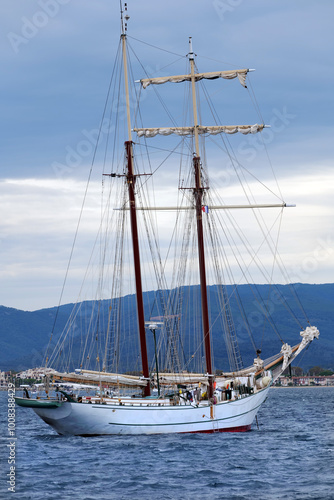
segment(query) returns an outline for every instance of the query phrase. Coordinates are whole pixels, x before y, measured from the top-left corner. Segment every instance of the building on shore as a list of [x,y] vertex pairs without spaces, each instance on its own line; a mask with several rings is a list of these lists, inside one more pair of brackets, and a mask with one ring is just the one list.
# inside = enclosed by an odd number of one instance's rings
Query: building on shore
[[0,371],[0,389],[6,389],[8,386],[9,381],[10,383],[11,373],[11,372]]
[[53,370],[49,368],[37,367],[39,368],[33,368],[20,372],[16,374],[16,378],[19,379],[24,380],[29,379],[40,380],[51,373],[53,373]]
[[293,377],[287,376],[280,376],[277,380],[275,384],[276,387],[296,387],[296,386],[300,387],[315,386],[334,386],[334,375],[329,376],[291,376]]

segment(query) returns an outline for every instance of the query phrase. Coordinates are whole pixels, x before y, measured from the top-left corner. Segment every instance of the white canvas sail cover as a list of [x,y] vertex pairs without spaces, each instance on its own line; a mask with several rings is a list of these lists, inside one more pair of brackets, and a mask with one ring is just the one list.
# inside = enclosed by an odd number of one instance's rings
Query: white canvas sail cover
[[[216,78],[231,79],[238,78],[241,84],[246,88],[246,76],[249,70],[250,69],[237,69],[239,70],[222,71],[199,73],[195,73],[195,81],[199,81],[203,79],[218,79]],[[168,82],[178,83],[191,80],[191,74],[181,75],[162,77],[151,78],[145,79],[141,79],[140,82],[144,89],[151,84],[162,84]]]
[[[198,134],[204,134],[215,135],[223,133],[230,134],[241,133],[245,135],[250,134],[254,134],[263,130],[264,126],[263,124],[256,124],[252,125],[248,125],[214,126],[198,126]],[[154,137],[159,134],[165,136],[173,134],[181,136],[188,136],[194,134],[194,127],[164,127],[162,128],[134,128],[133,130],[137,133],[138,137]]]
[[303,338],[296,353],[295,352],[295,357],[311,342],[315,339],[314,338],[318,339],[319,337],[319,330],[314,326],[309,326],[299,334],[303,337]]
[[129,386],[129,387],[136,386],[147,386],[147,381],[140,377],[126,375],[113,373],[95,372],[87,370],[83,370],[79,373],[63,373],[55,372],[54,376],[62,380],[70,381],[80,383],[100,383],[100,382],[118,385]]

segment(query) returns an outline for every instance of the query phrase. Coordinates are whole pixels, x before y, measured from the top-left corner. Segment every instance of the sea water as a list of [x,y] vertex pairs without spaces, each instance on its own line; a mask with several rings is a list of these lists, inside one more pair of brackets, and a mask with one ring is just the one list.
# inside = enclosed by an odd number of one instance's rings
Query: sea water
[[[163,435],[146,436],[70,437],[59,436],[29,409],[15,407],[15,436],[9,437],[8,433],[7,392],[0,392],[1,416],[1,499],[15,497],[26,500],[65,499],[96,500],[100,499],[199,500],[223,499],[232,500],[307,500],[334,500],[334,387],[312,388],[274,388],[258,414],[258,427],[255,421],[251,432],[242,433]],[[14,480],[15,493],[9,490],[10,479]],[[15,465],[8,463],[14,456]]]

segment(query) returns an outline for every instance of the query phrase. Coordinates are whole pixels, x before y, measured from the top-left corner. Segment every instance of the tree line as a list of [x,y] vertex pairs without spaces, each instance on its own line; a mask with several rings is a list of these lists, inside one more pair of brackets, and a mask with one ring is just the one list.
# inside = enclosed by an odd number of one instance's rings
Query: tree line
[[304,370],[303,368],[296,366],[291,366],[286,369],[283,373],[283,375],[288,376],[295,376],[299,377],[304,376],[329,376],[334,375],[334,373],[331,369],[327,369],[320,366],[314,366],[308,369],[309,370]]

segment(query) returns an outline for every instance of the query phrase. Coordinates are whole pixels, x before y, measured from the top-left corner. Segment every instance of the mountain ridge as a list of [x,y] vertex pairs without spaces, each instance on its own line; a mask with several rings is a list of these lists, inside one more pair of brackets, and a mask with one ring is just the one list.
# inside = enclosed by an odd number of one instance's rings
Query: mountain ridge
[[[0,347],[0,369],[18,371],[38,366],[45,364],[44,355],[48,343],[55,319],[57,314],[57,327],[52,337],[56,341],[64,327],[74,305],[70,303],[60,307],[57,313],[57,307],[45,308],[34,311],[24,311],[10,307],[0,306],[0,322],[1,326]],[[301,357],[297,364],[305,368],[318,365],[328,368],[334,368],[334,337],[332,333],[334,325],[334,284],[305,284],[297,283],[293,286],[310,318],[311,324],[317,326],[320,332],[319,341],[313,342],[311,346]],[[269,285],[256,285],[262,294],[271,294],[268,305],[273,321],[283,329],[286,334],[285,340],[293,345],[299,342],[300,338],[281,305],[275,299],[275,288],[270,289]],[[242,297],[245,308],[245,313],[256,329],[264,328],[265,321],[258,304],[251,294],[247,285],[238,285],[238,292]],[[242,352],[245,365],[251,364],[255,353],[247,353],[246,348],[246,339],[236,306],[232,304],[232,310],[235,321],[235,326],[241,340],[239,344]],[[223,362],[219,351],[223,352],[223,336],[219,329],[213,333],[215,344],[215,368],[221,369]],[[154,292],[144,292],[144,298],[147,319],[149,318]],[[218,307],[217,297],[217,285],[208,286],[209,299],[214,307]],[[134,295],[129,296],[131,307],[127,313],[131,317],[131,321],[135,321]],[[276,285],[289,302],[287,285]],[[262,350],[269,353],[269,344],[263,340]],[[233,295],[233,286],[226,286],[229,295]],[[276,339],[276,353],[280,348],[280,341]],[[198,321],[199,317],[193,314],[192,322]],[[137,332],[132,341],[137,344]],[[92,301],[87,301],[88,310]],[[152,347],[148,346],[151,354]],[[108,301],[104,301],[106,308]]]

